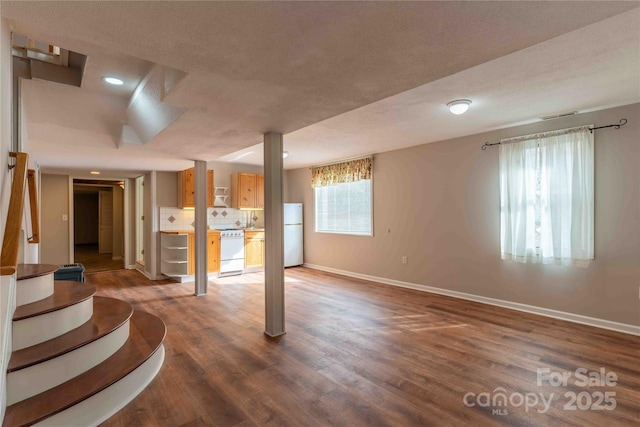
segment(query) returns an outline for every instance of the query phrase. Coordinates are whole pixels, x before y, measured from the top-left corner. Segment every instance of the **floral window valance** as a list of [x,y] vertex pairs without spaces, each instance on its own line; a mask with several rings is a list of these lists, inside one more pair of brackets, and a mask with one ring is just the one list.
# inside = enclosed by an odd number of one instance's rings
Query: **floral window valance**
[[312,177],[311,181],[312,187],[319,187],[330,186],[342,183],[356,182],[362,180],[371,179],[372,173],[372,158],[368,157],[360,159],[328,165],[315,167],[312,168]]

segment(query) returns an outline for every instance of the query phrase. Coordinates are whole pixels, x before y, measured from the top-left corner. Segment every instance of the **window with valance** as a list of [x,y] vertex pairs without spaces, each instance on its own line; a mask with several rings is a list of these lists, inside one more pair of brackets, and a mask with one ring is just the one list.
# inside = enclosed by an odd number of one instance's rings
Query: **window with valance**
[[359,159],[327,165],[313,167],[311,183],[314,189],[315,209],[315,232],[363,235],[372,235],[372,157]]

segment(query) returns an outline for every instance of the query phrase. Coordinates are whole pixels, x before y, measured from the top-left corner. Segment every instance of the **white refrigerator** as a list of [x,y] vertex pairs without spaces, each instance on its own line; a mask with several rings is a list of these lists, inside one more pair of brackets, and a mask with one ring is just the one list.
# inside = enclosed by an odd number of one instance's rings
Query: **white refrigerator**
[[302,203],[284,203],[284,266],[287,267],[303,265],[303,208]]

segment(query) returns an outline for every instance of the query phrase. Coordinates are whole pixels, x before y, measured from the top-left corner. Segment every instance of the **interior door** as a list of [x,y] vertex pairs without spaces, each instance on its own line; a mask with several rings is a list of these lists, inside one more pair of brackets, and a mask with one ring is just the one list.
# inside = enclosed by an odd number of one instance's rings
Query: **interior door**
[[112,253],[113,241],[113,197],[111,191],[99,191],[99,243],[99,253]]

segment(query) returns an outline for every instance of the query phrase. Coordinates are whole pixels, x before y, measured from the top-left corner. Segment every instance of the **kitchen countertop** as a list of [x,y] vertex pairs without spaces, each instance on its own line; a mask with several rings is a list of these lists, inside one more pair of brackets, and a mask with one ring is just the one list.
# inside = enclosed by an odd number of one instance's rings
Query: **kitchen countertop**
[[[162,230],[159,232],[163,233],[168,234],[192,234],[196,231],[194,230]],[[245,229],[237,229],[250,232],[254,231],[255,232],[263,232],[266,230],[263,228],[254,228],[250,229],[249,228]],[[215,229],[208,229],[207,232],[210,233],[218,233],[223,230]]]
[[[195,233],[195,230],[162,230],[159,232],[163,233],[168,234],[191,234]],[[210,229],[206,231],[209,233],[219,233],[220,231],[221,230],[216,230]]]

